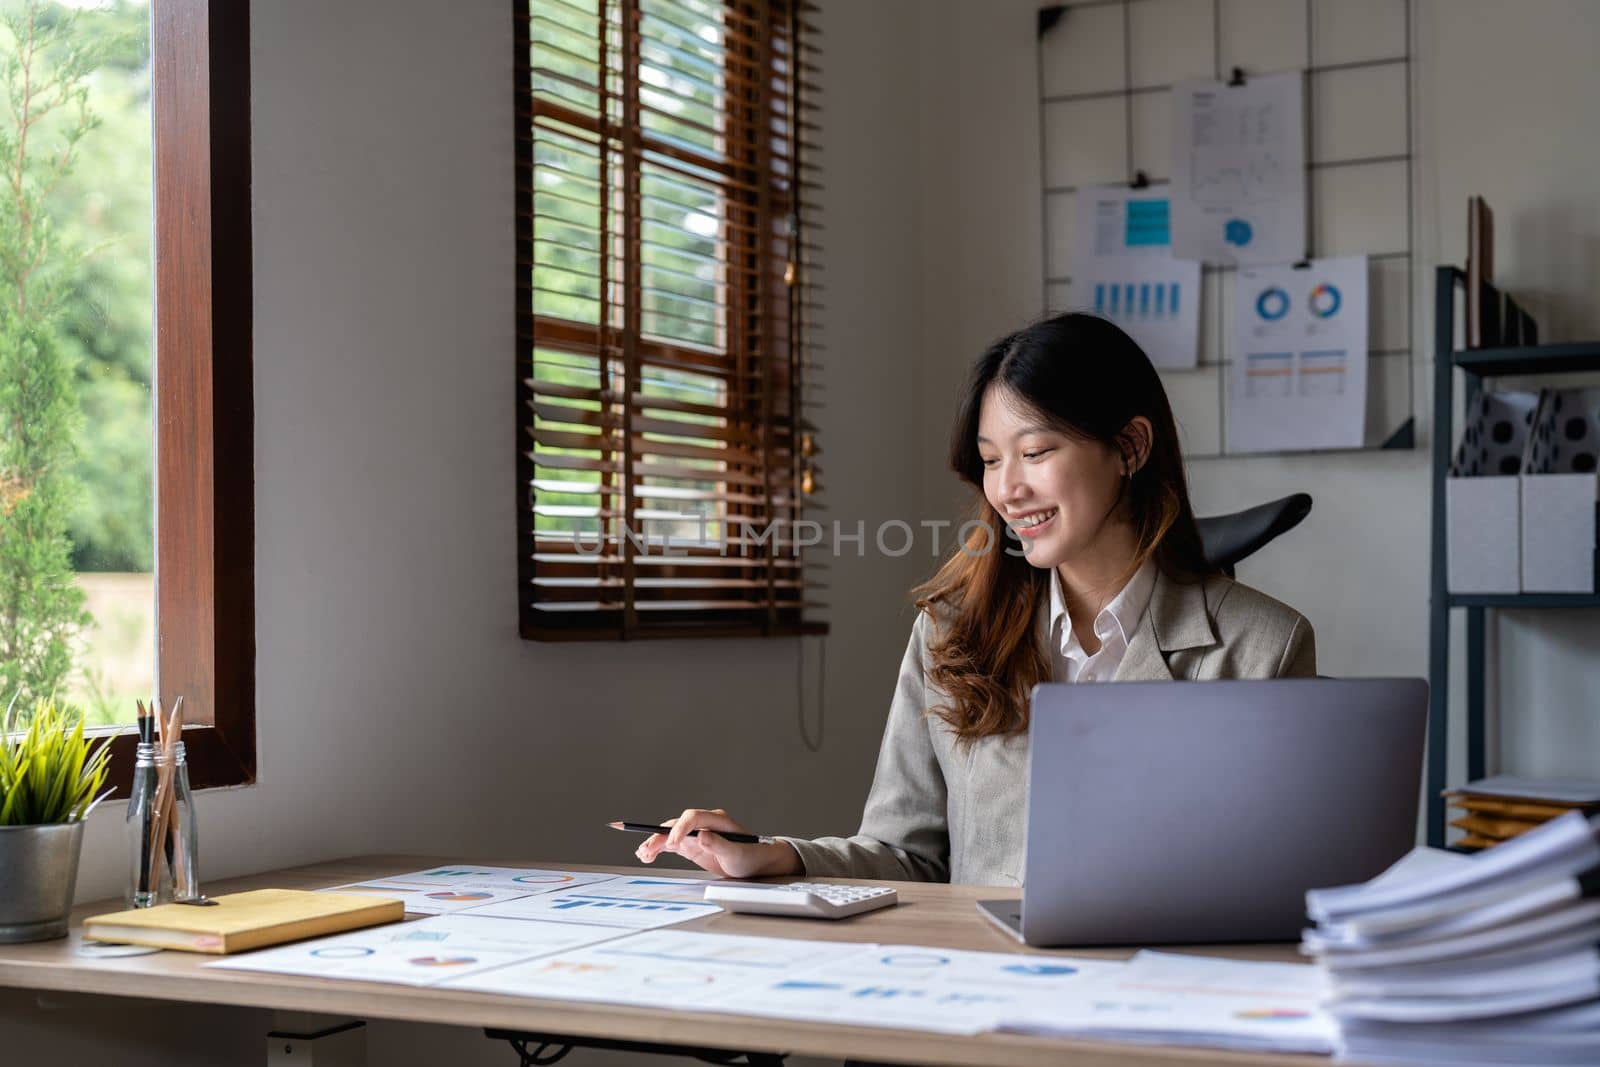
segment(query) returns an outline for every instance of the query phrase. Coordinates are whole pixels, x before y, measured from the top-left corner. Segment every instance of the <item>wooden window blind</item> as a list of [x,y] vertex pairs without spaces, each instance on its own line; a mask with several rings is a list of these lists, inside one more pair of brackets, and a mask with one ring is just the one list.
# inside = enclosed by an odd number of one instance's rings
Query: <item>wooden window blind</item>
[[812,331],[819,251],[814,238],[814,32],[804,0],[518,0],[516,113],[519,604],[522,636],[538,640],[819,633],[817,590],[799,548],[817,539],[803,515],[820,488],[810,375],[819,366]]

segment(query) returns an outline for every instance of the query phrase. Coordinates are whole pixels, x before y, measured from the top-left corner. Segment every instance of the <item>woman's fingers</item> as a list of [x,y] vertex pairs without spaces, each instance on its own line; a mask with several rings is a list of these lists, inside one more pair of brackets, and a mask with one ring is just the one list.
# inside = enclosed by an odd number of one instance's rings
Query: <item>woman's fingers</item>
[[724,830],[736,832],[749,832],[721,809],[692,809],[687,809],[676,819],[671,821],[671,831],[667,836],[666,848],[670,851],[682,851],[685,841],[693,840],[687,836],[693,831],[704,830]]
[[658,833],[647,837],[636,849],[636,857],[647,864],[653,862],[663,848],[666,839],[666,835]]
[[723,857],[718,849],[712,842],[718,840],[715,835],[703,833],[694,838],[688,838],[678,854],[705,870],[719,877],[728,877]]
[[[645,863],[653,863],[665,846],[667,835],[658,833],[649,835],[636,849],[636,857]],[[675,823],[676,819],[668,819],[661,824],[669,827]]]
[[726,830],[732,832],[748,832],[722,809],[696,809],[690,808],[675,818],[663,821],[662,825],[670,828],[667,834],[652,834],[636,848],[636,856],[642,863],[652,863],[663,851],[675,853],[717,875],[727,877],[727,863],[739,857],[727,850],[739,848],[715,833],[698,831]]

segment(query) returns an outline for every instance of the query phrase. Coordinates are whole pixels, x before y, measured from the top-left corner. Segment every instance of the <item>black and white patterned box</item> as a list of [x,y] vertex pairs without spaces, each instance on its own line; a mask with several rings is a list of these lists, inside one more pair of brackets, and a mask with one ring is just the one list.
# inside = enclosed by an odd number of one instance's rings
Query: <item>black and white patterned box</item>
[[1600,504],[1600,388],[1546,390],[1534,418],[1521,490],[1522,589],[1527,592],[1596,593],[1597,508]]

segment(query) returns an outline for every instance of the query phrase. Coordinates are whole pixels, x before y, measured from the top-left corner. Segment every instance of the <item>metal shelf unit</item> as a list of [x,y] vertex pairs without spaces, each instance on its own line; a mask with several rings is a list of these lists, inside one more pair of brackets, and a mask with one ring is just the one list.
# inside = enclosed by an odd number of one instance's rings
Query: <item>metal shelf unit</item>
[[[1600,342],[1513,345],[1461,350],[1454,347],[1456,288],[1466,284],[1463,271],[1447,266],[1437,268],[1435,298],[1435,385],[1433,411],[1433,468],[1429,678],[1430,684],[1427,784],[1427,840],[1432,847],[1444,847],[1446,834],[1446,805],[1442,793],[1448,784],[1450,609],[1466,610],[1466,780],[1481,778],[1485,773],[1485,611],[1493,609],[1600,609],[1600,594],[1450,594],[1446,588],[1447,560],[1445,494],[1453,439],[1453,373],[1463,371],[1467,411],[1482,392],[1484,377],[1600,372]],[[1504,322],[1515,323],[1520,336],[1532,337],[1532,321],[1508,300]],[[1499,300],[1501,295],[1486,285],[1485,298]]]

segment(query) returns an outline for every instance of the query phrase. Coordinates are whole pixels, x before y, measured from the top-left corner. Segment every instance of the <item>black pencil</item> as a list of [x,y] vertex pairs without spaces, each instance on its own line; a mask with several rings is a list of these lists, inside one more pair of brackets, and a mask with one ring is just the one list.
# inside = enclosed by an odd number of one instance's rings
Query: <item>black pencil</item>
[[[776,839],[768,836],[706,828],[704,832],[716,834],[734,843],[751,844],[774,844]],[[666,834],[671,832],[671,827],[650,824],[619,821],[607,823],[608,828],[630,832],[650,834]],[[688,836],[696,836],[703,831],[696,829],[688,832]]]

